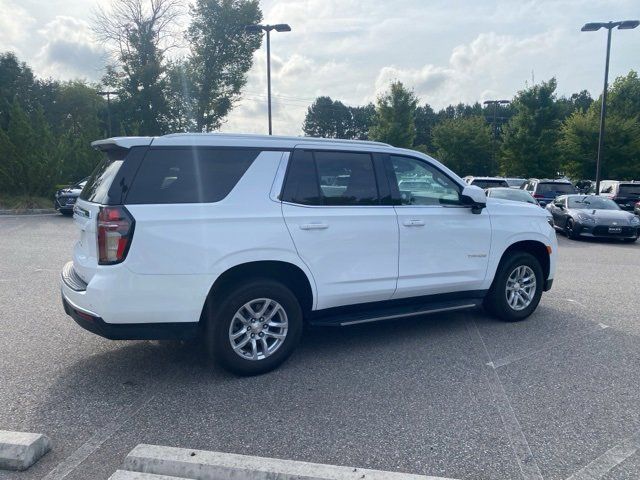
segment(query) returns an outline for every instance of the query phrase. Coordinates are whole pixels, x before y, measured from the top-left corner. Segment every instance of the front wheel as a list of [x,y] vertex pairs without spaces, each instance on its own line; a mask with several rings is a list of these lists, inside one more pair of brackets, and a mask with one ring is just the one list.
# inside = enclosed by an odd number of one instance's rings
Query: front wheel
[[575,230],[575,222],[571,218],[567,220],[565,228],[565,233],[568,239],[576,239],[577,237]]
[[637,241],[639,237],[634,237],[636,238],[626,238],[622,240],[627,243],[632,243]]
[[536,257],[526,252],[517,252],[502,261],[498,269],[492,286],[484,302],[485,308],[492,314],[505,321],[518,321],[527,318],[537,307],[541,298],[544,283],[542,267]]
[[265,373],[276,368],[290,356],[298,343],[302,333],[303,319],[301,307],[295,295],[284,285],[275,281],[265,279],[252,281],[224,293],[224,297],[219,304],[212,308],[208,320],[208,342],[211,354],[224,368],[238,375],[256,375]]

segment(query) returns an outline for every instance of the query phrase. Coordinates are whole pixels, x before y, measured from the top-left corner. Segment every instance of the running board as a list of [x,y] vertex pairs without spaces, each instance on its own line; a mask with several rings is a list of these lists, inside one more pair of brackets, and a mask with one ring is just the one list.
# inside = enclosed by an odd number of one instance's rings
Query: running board
[[460,300],[407,304],[392,306],[387,305],[374,308],[366,304],[359,307],[356,305],[352,306],[346,311],[339,311],[342,309],[330,309],[325,312],[321,311],[316,311],[309,322],[314,325],[341,326],[346,326],[412,317],[431,314],[470,309],[478,307],[482,303],[482,299],[474,298],[465,298]]

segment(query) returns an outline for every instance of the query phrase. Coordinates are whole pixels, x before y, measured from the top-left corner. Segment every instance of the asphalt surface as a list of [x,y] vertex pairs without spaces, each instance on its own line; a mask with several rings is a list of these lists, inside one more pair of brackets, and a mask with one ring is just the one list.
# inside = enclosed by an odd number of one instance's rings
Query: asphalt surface
[[127,453],[139,442],[468,479],[634,479],[640,477],[640,244],[593,241],[571,241],[560,236],[559,268],[553,290],[544,295],[538,311],[524,323],[505,324],[478,312],[436,315],[393,322],[309,332],[293,357],[277,371],[257,378],[236,378],[210,364],[198,343],[144,342],[112,342],[83,331],[62,310],[59,291],[59,271],[70,258],[76,234],[70,218],[50,216],[0,217],[0,429],[46,433],[53,441],[53,450],[26,472],[0,472],[0,479],[107,479],[121,464]]

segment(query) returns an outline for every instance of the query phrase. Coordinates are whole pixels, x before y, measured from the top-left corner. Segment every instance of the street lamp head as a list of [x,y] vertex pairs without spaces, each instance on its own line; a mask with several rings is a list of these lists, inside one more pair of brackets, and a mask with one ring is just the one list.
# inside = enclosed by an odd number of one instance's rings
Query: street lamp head
[[498,103],[502,104],[506,104],[510,103],[510,100],[506,100],[502,99],[504,100],[499,100]]
[[255,25],[247,25],[244,27],[246,32],[248,33],[255,34],[259,33],[263,30],[263,26],[258,24],[253,24]]
[[640,25],[640,21],[638,20],[628,20],[626,21],[622,21],[618,27],[618,29],[634,29]]
[[592,23],[586,23],[581,29],[581,31],[585,32],[586,31],[596,31],[600,29],[601,28],[605,27],[606,24],[605,24],[601,22],[594,22]]
[[277,24],[273,26],[276,31],[279,32],[289,32],[291,31],[291,27],[287,24]]

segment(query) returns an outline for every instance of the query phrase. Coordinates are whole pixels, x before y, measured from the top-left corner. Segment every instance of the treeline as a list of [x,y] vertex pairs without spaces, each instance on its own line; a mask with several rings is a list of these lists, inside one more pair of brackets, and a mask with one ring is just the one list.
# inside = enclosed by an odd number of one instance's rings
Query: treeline
[[[116,0],[108,10],[97,10],[93,27],[95,35],[110,52],[106,72],[99,85],[80,81],[63,82],[36,78],[31,69],[11,52],[0,53],[0,195],[49,196],[57,185],[79,180],[89,174],[100,156],[89,148],[90,141],[109,136],[154,135],[183,131],[208,131],[217,129],[239,99],[255,50],[261,46],[262,36],[247,33],[244,26],[261,22],[262,16],[258,0],[195,0],[186,12],[182,0]],[[184,15],[189,19],[187,31],[179,30]],[[171,52],[186,52],[181,57]]]
[[[368,139],[382,141],[396,146],[416,149],[432,155],[461,175],[499,175],[525,177],[553,177],[565,175],[575,179],[593,179],[595,175],[601,99],[594,100],[586,90],[564,98],[556,95],[556,79],[523,89],[507,104],[458,104],[436,111],[428,104],[420,105],[416,96],[400,82],[393,83],[388,91],[379,97],[376,104],[352,107],[327,97],[319,97],[308,109],[303,126],[304,134],[331,138]],[[627,75],[617,78],[609,88],[602,178],[640,179],[640,80],[634,70]]]

